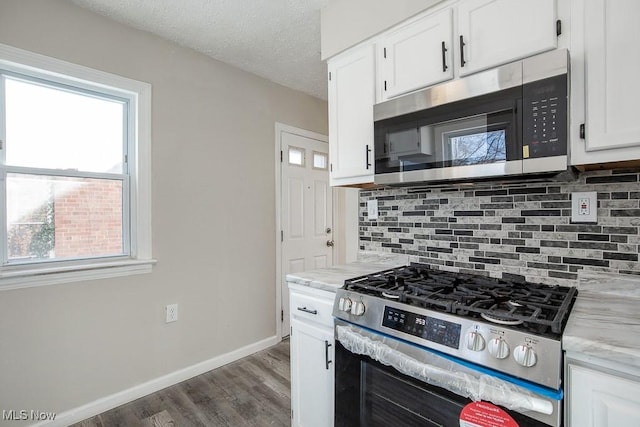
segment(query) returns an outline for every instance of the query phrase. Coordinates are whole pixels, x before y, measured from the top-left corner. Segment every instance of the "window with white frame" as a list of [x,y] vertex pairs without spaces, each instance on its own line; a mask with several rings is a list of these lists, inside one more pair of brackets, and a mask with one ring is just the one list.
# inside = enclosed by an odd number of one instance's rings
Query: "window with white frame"
[[82,280],[87,278],[86,270],[100,271],[94,276],[141,272],[140,265],[152,263],[150,241],[150,134],[149,129],[150,85],[0,45],[0,219],[0,290],[7,281],[19,285],[22,278],[41,274],[45,268],[48,276],[60,272],[73,281],[73,271],[83,271]]

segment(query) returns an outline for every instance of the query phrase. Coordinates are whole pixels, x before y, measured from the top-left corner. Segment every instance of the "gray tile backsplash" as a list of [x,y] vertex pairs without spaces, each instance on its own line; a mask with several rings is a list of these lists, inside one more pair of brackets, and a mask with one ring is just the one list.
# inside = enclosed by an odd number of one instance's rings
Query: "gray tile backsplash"
[[[529,281],[568,285],[576,284],[578,270],[640,274],[639,250],[640,246],[640,169],[582,172],[575,181],[567,183],[552,182],[460,184],[364,190],[360,192],[359,242],[361,250],[387,252],[409,255],[411,261],[429,263],[435,268],[501,277],[524,278]],[[594,224],[571,223],[571,192],[596,191],[598,196],[598,221]],[[379,219],[370,221],[367,216],[367,200],[377,199],[379,204]]]

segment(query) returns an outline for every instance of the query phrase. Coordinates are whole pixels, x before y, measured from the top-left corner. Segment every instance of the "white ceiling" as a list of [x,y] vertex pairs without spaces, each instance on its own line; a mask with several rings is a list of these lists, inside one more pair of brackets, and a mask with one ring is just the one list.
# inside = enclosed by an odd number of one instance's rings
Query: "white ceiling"
[[76,4],[123,23],[197,50],[216,59],[288,87],[304,92],[322,99],[327,99],[326,68],[320,57],[320,11],[330,0],[70,0]]

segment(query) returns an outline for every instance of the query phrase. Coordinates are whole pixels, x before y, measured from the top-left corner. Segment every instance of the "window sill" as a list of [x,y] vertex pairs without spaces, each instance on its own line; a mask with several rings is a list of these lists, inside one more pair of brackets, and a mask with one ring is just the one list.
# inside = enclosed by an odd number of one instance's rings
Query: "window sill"
[[126,260],[107,261],[76,264],[67,264],[55,266],[32,266],[8,267],[0,270],[0,291],[73,282],[118,277],[149,273],[152,271],[152,266],[157,262],[155,259],[141,260],[124,259]]

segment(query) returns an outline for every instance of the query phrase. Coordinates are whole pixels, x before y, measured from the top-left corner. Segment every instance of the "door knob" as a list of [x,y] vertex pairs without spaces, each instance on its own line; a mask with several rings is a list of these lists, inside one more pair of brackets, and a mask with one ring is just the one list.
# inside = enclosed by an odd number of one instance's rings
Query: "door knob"
[[326,242],[326,246],[328,247],[332,247],[334,246],[334,242],[333,240],[329,240]]

